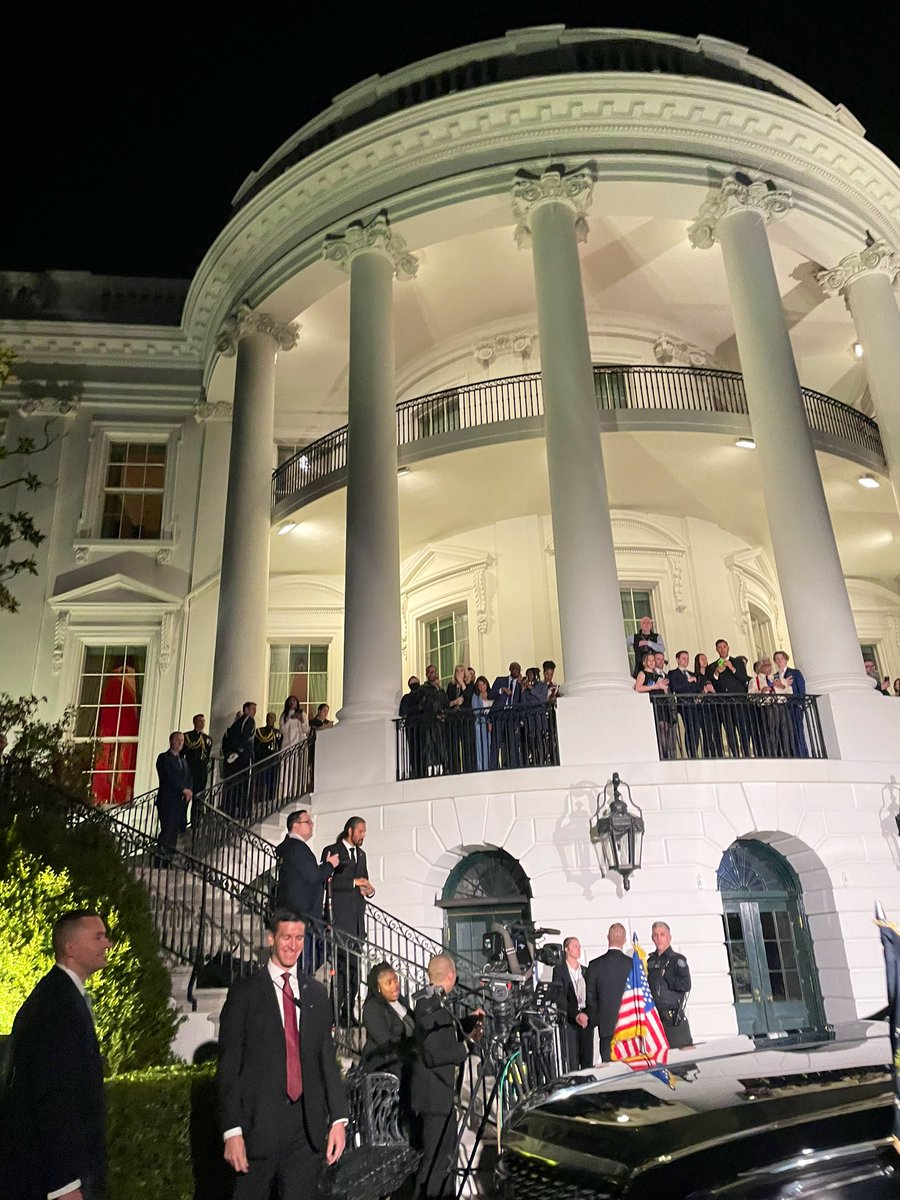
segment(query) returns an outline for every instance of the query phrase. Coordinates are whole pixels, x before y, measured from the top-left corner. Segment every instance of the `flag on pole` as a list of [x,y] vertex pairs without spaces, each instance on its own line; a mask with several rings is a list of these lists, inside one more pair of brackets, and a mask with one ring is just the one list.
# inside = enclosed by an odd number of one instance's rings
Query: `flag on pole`
[[875,912],[875,923],[879,928],[884,954],[887,985],[889,1031],[892,1054],[892,1067],[894,1090],[894,1117],[892,1141],[896,1151],[900,1154],[900,930],[887,920],[882,906],[876,901]]
[[[668,1058],[669,1046],[659,1013],[650,990],[646,966],[646,956],[635,935],[631,969],[626,983],[612,1040],[612,1060],[622,1062],[636,1070],[665,1064]],[[670,1086],[674,1086],[668,1071],[655,1072]]]

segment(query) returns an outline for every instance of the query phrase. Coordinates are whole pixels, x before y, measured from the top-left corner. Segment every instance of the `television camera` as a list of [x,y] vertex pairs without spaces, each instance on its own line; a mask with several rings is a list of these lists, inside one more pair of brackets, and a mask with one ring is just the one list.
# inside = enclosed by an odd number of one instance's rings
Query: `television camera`
[[480,980],[489,988],[489,1014],[493,1024],[493,1037],[502,1045],[517,1033],[521,1033],[524,1020],[530,1016],[553,1025],[556,1019],[556,1006],[561,998],[562,988],[558,983],[542,982],[536,977],[535,967],[538,963],[554,967],[563,960],[562,943],[537,944],[546,936],[559,934],[558,930],[537,928],[532,924],[494,922],[491,932],[483,934],[482,950],[488,960]]

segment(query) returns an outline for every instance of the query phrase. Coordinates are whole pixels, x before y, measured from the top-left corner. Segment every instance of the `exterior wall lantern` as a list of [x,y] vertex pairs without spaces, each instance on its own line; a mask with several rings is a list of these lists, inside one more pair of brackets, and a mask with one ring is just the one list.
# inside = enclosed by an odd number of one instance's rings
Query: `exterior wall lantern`
[[[600,845],[604,863],[604,872],[614,871],[622,877],[624,889],[630,891],[630,875],[640,868],[644,830],[642,810],[632,801],[630,787],[614,772],[611,779],[597,799],[597,810],[590,828],[591,843]],[[627,802],[622,797],[620,788],[625,788],[628,798]]]

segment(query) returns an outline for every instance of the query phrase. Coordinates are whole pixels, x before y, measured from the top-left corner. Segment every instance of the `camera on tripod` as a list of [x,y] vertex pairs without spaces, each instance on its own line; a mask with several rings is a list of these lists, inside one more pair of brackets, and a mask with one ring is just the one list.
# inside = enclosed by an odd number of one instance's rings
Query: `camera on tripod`
[[510,923],[494,922],[491,932],[483,934],[482,950],[488,960],[485,973],[495,980],[502,976],[511,982],[524,982],[532,971],[536,962],[553,967],[563,961],[562,943],[550,942],[538,947],[539,940],[549,935],[558,935],[559,930],[536,928],[533,923]]

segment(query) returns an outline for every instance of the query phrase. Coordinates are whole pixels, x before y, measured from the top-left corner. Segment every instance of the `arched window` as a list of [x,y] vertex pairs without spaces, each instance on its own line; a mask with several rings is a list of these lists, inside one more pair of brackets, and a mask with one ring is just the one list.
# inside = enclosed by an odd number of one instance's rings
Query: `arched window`
[[479,965],[484,962],[482,951],[482,938],[484,933],[490,932],[494,923],[525,923],[531,920],[530,902],[532,897],[530,882],[518,861],[502,849],[474,851],[463,858],[450,873],[438,904],[445,910],[445,939],[452,952]]

